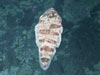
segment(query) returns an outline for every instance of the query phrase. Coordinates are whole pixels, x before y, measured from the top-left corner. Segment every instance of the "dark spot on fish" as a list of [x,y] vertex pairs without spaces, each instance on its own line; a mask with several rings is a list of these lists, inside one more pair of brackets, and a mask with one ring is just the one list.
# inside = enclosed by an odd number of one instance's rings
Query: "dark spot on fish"
[[48,62],[49,60],[49,58],[41,58],[41,61],[44,62]]

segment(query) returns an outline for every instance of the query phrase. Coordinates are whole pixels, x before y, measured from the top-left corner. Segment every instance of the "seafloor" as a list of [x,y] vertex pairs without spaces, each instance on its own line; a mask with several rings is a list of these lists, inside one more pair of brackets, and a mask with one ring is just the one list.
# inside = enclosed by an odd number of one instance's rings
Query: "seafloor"
[[[0,75],[100,75],[100,0],[0,0]],[[62,40],[61,44],[59,48],[57,48],[57,52],[48,70],[47,71],[43,71],[40,66],[38,59],[38,49],[35,42],[35,37],[34,28],[38,21],[40,15],[44,13],[47,9],[52,7],[55,8],[62,18],[62,24],[64,28],[64,30],[62,36]]]

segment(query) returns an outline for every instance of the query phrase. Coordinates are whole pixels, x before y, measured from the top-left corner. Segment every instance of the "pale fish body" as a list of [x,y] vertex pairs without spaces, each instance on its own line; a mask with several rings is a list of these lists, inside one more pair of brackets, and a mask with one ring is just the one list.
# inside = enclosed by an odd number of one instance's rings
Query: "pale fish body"
[[63,31],[63,28],[61,23],[62,21],[61,17],[58,15],[57,10],[56,12],[54,8],[51,8],[49,9],[45,12],[43,13],[45,14],[41,15],[38,23],[35,27],[36,44],[37,44],[39,52],[39,59],[40,65],[43,70],[47,70],[49,67],[52,59],[56,52],[56,47],[59,47],[61,42],[61,35]]

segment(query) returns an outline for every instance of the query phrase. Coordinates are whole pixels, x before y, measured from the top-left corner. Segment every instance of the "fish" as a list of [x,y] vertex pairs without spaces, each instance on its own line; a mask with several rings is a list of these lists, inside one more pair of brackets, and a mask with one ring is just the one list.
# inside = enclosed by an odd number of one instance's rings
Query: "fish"
[[50,8],[47,10],[40,16],[39,21],[35,26],[35,36],[36,44],[38,48],[39,56],[39,61],[40,65],[43,70],[47,70],[49,67],[54,56],[56,52],[56,48],[59,48],[61,42],[63,29],[62,23],[62,19],[58,13],[54,8]]

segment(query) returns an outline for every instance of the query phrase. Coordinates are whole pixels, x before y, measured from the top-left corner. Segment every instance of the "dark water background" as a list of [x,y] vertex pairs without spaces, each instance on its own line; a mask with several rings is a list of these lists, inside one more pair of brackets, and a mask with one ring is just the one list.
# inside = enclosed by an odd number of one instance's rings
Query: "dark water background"
[[[0,0],[0,75],[100,75],[100,0]],[[35,42],[34,28],[37,23],[40,16],[42,14],[48,9],[52,7],[55,8],[55,9],[59,14],[62,18],[62,24],[64,28],[64,30],[62,36],[62,40],[61,44],[59,48],[57,48],[57,52],[48,70],[47,71],[43,71],[40,67],[38,59],[38,49]]]

